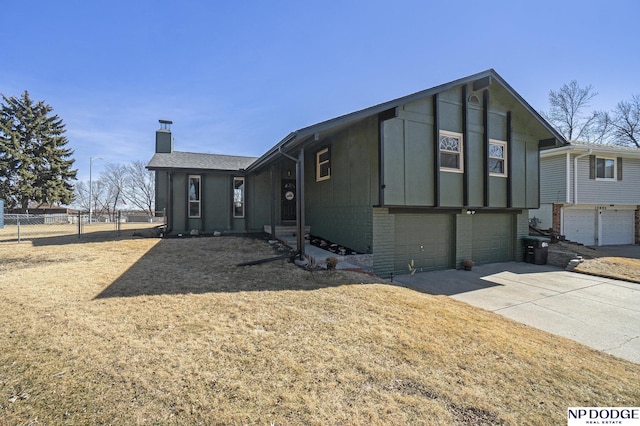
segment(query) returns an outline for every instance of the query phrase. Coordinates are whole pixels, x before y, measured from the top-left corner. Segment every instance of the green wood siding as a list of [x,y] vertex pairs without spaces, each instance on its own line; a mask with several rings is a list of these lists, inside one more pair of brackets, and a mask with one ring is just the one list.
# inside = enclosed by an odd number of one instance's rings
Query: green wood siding
[[432,133],[432,127],[426,124],[407,120],[405,122],[405,133],[406,137],[404,150],[405,182],[404,189],[406,205],[424,206],[433,204],[433,174],[426,165],[433,164]]
[[405,168],[404,127],[404,120],[398,119],[391,119],[383,122],[383,139],[384,161],[384,203],[387,205],[405,205]]
[[187,213],[187,176],[183,173],[173,173],[172,178],[172,200],[171,217],[172,233],[183,233],[188,232]]
[[512,206],[515,208],[522,208],[527,207],[526,202],[526,192],[521,189],[526,187],[526,174],[516,171],[526,170],[526,153],[527,147],[526,142],[519,138],[514,138],[510,147],[512,151],[512,160],[511,169],[517,172],[511,173],[512,185]]
[[227,174],[208,174],[203,176],[203,188],[202,201],[204,210],[204,214],[201,225],[203,232],[224,231],[228,231],[232,229],[232,224],[231,220],[232,214],[232,176]]
[[[544,130],[530,113],[501,86],[492,84],[489,88],[488,132],[485,136],[484,113],[482,103],[467,103],[467,120],[464,141],[467,163],[464,173],[440,172],[439,178],[440,207],[538,208],[538,141],[549,137],[548,131]],[[433,196],[435,153],[433,137],[434,132],[433,97],[427,97],[398,107],[397,117],[384,122],[382,127],[384,183],[384,206],[435,206],[436,202]],[[509,178],[489,176],[488,181],[488,206],[484,206],[485,180],[485,152],[484,137],[507,142],[508,116],[511,112],[511,135],[510,156],[512,163]],[[464,119],[461,87],[440,92],[438,102],[440,130],[462,133]],[[482,100],[482,91],[473,92],[469,84],[466,92]],[[464,194],[465,184],[468,192],[468,201],[465,206]],[[511,194],[506,193],[509,189],[508,179],[511,179]],[[510,195],[512,206],[508,205]]]
[[[311,232],[360,252],[370,251],[372,244],[371,216],[372,206],[378,202],[378,146],[379,142],[377,117],[371,117],[335,133],[321,137],[317,144],[305,150],[305,224],[311,227]],[[330,145],[331,155],[331,179],[316,182],[316,151]]]
[[527,144],[526,158],[525,162],[526,178],[525,182],[526,200],[526,207],[534,209],[539,207],[539,152],[536,145],[534,149],[533,144]]
[[489,203],[492,207],[507,208],[507,179],[503,177],[498,177],[490,176],[489,181],[490,182],[489,187]]
[[[246,229],[245,219],[232,219],[232,174],[224,173],[204,173],[172,172],[172,205],[169,213],[170,217],[171,233],[176,234],[180,233],[187,234],[192,230],[196,230],[202,233],[211,233],[215,231],[228,231],[242,232]],[[188,175],[196,175],[201,176],[201,218],[188,218],[187,190]],[[162,179],[163,184],[168,184],[168,179]]]
[[168,172],[164,171],[155,171],[155,207],[156,211],[164,211],[168,206],[167,194],[168,184]]
[[[260,232],[264,230],[264,225],[271,225],[271,180],[269,168],[258,174],[251,175],[246,177],[245,206],[245,214],[248,222],[247,226],[249,231]],[[276,200],[276,223],[279,224],[279,199],[280,177],[276,173],[275,177]]]

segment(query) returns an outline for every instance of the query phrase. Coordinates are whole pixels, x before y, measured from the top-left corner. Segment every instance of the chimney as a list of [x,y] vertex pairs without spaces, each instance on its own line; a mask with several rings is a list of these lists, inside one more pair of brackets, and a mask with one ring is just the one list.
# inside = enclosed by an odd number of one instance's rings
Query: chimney
[[156,130],[156,153],[171,153],[173,149],[173,138],[171,132],[170,126],[173,122],[169,120],[159,120],[160,125],[160,129]]

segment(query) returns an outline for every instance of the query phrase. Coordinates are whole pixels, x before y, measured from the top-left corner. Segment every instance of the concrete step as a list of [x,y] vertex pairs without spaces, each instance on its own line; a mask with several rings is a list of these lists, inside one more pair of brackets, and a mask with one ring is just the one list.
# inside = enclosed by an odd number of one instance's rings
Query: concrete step
[[[280,237],[292,237],[296,236],[297,232],[297,226],[275,225],[275,236],[279,238]],[[264,225],[264,233],[272,234],[270,225]],[[305,235],[310,233],[310,226],[305,226]]]

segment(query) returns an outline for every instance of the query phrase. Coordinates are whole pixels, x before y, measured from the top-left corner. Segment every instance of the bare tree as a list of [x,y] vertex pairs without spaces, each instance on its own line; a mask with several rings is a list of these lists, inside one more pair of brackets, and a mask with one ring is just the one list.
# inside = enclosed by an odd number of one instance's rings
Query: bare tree
[[633,95],[630,101],[622,101],[618,103],[612,112],[597,112],[598,131],[600,140],[605,143],[640,148],[640,95]]
[[82,181],[77,181],[74,186],[74,203],[73,205],[78,207],[84,210],[88,210],[90,202],[89,199],[89,194],[88,185]]
[[565,84],[557,91],[551,90],[549,94],[550,111],[543,115],[567,140],[589,140],[596,120],[596,114],[588,110],[591,101],[597,94],[591,85],[584,87],[580,87],[577,81],[573,80],[569,84]]
[[126,166],[127,178],[127,183],[124,196],[127,201],[134,207],[144,211],[150,217],[154,217],[155,191],[155,181],[154,172],[147,170],[142,161],[136,161]]
[[89,204],[93,204],[91,207],[96,217],[107,215],[112,221],[118,209],[124,208],[141,210],[150,217],[154,217],[155,195],[155,177],[153,172],[147,170],[142,161],[136,161],[126,165],[107,163],[99,178],[92,181],[91,201],[89,198],[88,182],[77,182],[74,187],[75,202],[74,206],[85,210],[89,210]]
[[110,220],[114,220],[119,204],[125,203],[124,195],[126,190],[128,178],[127,173],[127,167],[119,164],[107,163],[103,171],[100,176],[100,181],[105,187],[105,196],[101,198]]

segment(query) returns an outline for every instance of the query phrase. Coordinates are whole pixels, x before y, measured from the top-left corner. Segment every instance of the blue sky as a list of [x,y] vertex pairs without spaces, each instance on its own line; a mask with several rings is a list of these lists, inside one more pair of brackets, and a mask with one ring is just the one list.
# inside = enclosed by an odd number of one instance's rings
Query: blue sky
[[17,97],[26,89],[34,100],[45,100],[64,121],[81,180],[89,180],[89,158],[100,156],[105,160],[92,163],[95,177],[107,163],[147,162],[153,154],[158,119],[173,119],[174,150],[259,156],[293,130],[488,69],[493,68],[538,111],[547,109],[548,92],[574,79],[582,86],[591,84],[599,94],[592,103],[595,109],[608,109],[640,92],[637,20],[640,13],[639,1],[438,1],[248,1],[169,1],[165,0],[57,1],[1,1],[3,44],[0,54],[0,94]]

